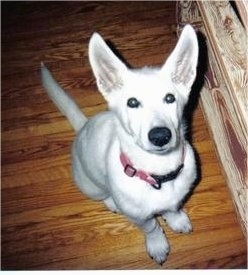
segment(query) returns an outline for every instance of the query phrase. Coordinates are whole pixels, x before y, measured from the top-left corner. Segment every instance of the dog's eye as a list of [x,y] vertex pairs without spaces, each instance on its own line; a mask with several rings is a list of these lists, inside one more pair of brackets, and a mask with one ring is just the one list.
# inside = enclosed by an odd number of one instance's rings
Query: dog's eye
[[170,104],[174,102],[175,100],[175,96],[172,94],[169,93],[165,96],[164,101],[169,104]]
[[131,108],[138,108],[140,105],[140,103],[136,98],[132,97],[134,98],[129,98],[127,102],[127,106]]

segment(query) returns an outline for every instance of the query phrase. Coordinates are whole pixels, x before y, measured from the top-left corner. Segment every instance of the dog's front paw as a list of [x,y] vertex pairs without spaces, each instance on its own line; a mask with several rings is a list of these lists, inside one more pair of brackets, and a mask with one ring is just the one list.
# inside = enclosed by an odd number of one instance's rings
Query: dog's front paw
[[147,252],[151,258],[161,265],[165,262],[170,249],[167,241],[165,236],[162,231],[160,227],[158,231],[157,229],[156,232],[153,232],[146,235],[146,246]]
[[178,233],[190,233],[192,230],[192,226],[190,220],[188,216],[183,210],[179,210],[178,212],[166,212],[163,216],[163,217],[167,222],[170,228],[174,231]]

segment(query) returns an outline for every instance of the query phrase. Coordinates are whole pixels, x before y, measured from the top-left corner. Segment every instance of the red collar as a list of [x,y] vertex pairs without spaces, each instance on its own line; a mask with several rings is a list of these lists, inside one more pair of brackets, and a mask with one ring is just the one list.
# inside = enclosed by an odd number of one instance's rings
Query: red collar
[[182,162],[178,167],[177,169],[165,175],[160,176],[156,175],[150,174],[142,170],[138,170],[133,167],[133,165],[128,157],[122,152],[121,152],[120,156],[120,160],[122,165],[124,168],[124,172],[127,176],[131,177],[135,176],[148,183],[153,187],[156,189],[160,189],[162,184],[162,183],[175,179],[179,174],[182,170],[184,166],[185,150],[183,144],[182,157]]

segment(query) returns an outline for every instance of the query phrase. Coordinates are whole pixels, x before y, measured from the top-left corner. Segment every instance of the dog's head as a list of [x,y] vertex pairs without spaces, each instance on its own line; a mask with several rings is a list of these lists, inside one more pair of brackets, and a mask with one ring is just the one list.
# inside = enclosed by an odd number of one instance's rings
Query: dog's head
[[99,89],[107,101],[110,109],[116,113],[125,131],[129,133],[140,147],[145,150],[154,153],[162,154],[176,147],[180,142],[183,133],[182,122],[183,109],[188,100],[191,87],[195,79],[198,56],[198,45],[196,35],[192,27],[188,24],[184,29],[175,48],[167,60],[161,68],[151,68],[147,67],[140,69],[130,69],[113,53],[98,33],[92,35],[89,46],[89,58],[97,83]]

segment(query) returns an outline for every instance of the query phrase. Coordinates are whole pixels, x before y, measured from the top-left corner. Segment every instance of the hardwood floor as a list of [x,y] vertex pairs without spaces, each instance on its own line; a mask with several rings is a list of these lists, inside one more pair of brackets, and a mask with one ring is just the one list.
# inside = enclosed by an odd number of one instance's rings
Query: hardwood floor
[[97,91],[89,63],[87,49],[90,36],[95,31],[100,32],[104,38],[110,40],[133,66],[154,65],[162,64],[177,42],[176,31],[175,2],[23,2],[2,2],[2,154],[2,237],[1,268],[5,270],[42,269],[108,269],[225,268],[246,268],[246,243],[235,214],[234,207],[217,159],[212,141],[199,105],[195,109],[192,119],[192,142],[199,155],[201,167],[201,178],[192,196],[185,207],[191,218],[194,229],[193,234],[183,235],[172,233],[164,223],[163,225],[171,245],[171,252],[166,263],[162,267],[154,263],[146,254],[143,237],[140,231],[124,217],[108,212],[102,203],[89,200],[76,188],[71,177],[70,146],[75,135],[69,124],[49,99],[41,86],[39,69],[40,61],[44,61],[56,78],[74,97],[87,115],[91,116],[107,108],[104,100]]

